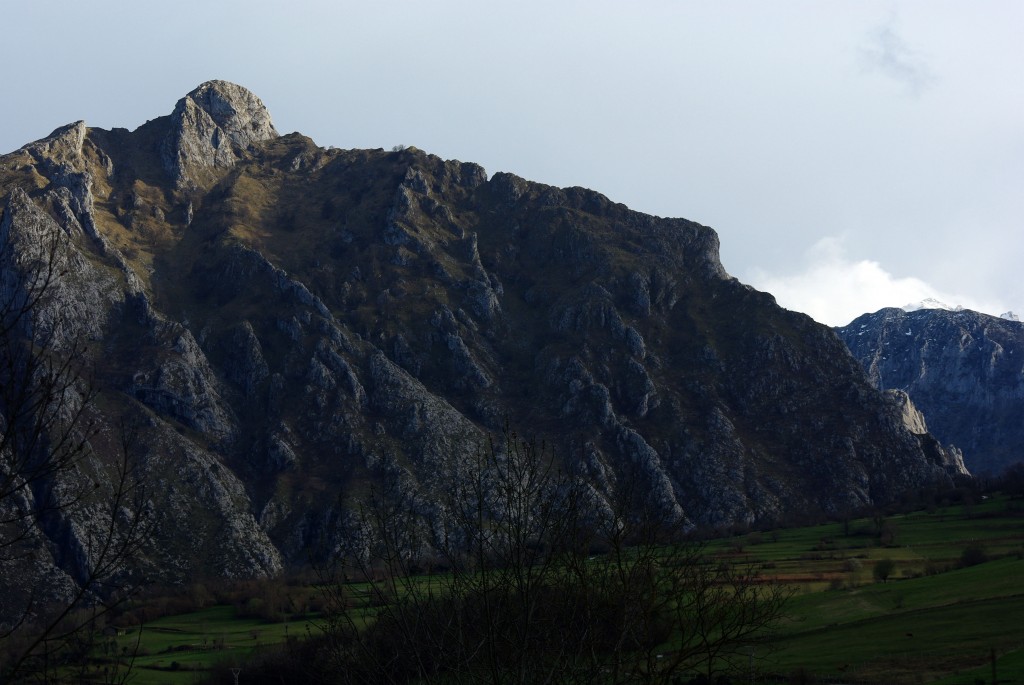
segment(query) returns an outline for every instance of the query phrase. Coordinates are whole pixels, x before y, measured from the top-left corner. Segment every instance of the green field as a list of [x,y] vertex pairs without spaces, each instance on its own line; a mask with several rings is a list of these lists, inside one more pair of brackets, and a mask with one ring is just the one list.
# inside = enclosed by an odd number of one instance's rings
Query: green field
[[163,618],[143,626],[141,630],[131,629],[115,638],[117,648],[123,654],[135,654],[129,682],[141,685],[160,684],[177,685],[196,682],[197,677],[216,664],[241,665],[249,657],[260,650],[282,643],[289,638],[300,639],[319,630],[316,620],[293,621],[273,623],[251,618],[238,618],[235,606],[219,605],[191,613]]
[[[972,507],[949,507],[903,515],[748,534],[711,541],[708,551],[735,562],[762,566],[763,574],[795,589],[772,644],[753,653],[750,673],[736,674],[738,682],[796,680],[801,671],[822,682],[840,682],[976,684],[992,682],[993,658],[999,683],[1024,683],[1024,508],[1019,501],[994,498]],[[244,662],[250,655],[319,630],[316,619],[276,623],[238,617],[235,607],[220,605],[192,613],[160,619],[116,638],[119,651],[138,651],[130,682],[142,685],[195,683],[213,664],[241,665],[240,683],[244,683]],[[877,581],[872,570],[881,559],[891,559],[896,566],[886,582]],[[961,568],[964,549],[981,550],[986,561]]]
[[[949,508],[886,518],[779,531],[744,544],[744,540],[716,540],[716,547],[736,557],[767,565],[765,573],[795,584],[797,594],[791,599],[772,651],[759,660],[754,670],[785,676],[802,670],[833,682],[933,682],[974,684],[976,677],[989,684],[994,653],[998,681],[1024,683],[1024,513],[1019,502],[993,498],[978,506]],[[887,582],[877,582],[872,571],[875,564],[882,558],[893,559],[896,567]],[[982,550],[989,561],[960,569],[961,555],[969,546]],[[889,530],[889,544],[881,545],[876,532],[881,528]]]

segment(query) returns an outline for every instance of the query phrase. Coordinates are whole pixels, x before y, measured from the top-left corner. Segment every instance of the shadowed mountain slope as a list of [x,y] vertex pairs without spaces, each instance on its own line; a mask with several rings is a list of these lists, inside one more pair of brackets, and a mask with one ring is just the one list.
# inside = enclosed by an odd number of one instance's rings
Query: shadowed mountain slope
[[[47,233],[59,232],[71,258],[45,304],[61,341],[86,340],[89,372],[101,394],[91,411],[100,427],[94,458],[102,463],[123,420],[138,428],[139,455],[158,524],[147,557],[162,576],[273,574],[288,563],[304,561],[310,546],[343,544],[347,519],[373,483],[392,478],[420,491],[424,508],[434,507],[429,494],[459,479],[485,433],[499,432],[506,422],[522,434],[546,436],[566,469],[589,484],[597,502],[614,500],[627,485],[682,521],[712,526],[845,509],[893,500],[906,490],[947,482],[963,465],[904,426],[901,407],[874,389],[835,333],[730,277],[720,265],[716,232],[693,222],[642,215],[591,190],[554,188],[410,149],[396,151],[323,149],[299,134],[279,136],[258,98],[234,84],[210,81],[179,102],[173,113],[132,131],[91,129],[79,121],[0,159],[4,292],[16,292],[27,276],[18,251]],[[72,574],[68,559],[46,560]]]
[[856,318],[850,325],[836,329],[877,388],[904,390],[927,418],[929,431],[944,443],[951,443],[963,450],[965,461],[972,472],[995,474],[1012,464],[1024,461],[1024,324],[968,310],[924,309],[908,312],[900,309],[888,308]]

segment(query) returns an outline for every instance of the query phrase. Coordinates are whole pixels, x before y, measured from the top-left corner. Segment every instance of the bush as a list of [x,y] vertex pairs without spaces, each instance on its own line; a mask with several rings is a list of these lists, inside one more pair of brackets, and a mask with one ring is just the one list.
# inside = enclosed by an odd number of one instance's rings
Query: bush
[[886,582],[895,570],[896,564],[891,558],[884,558],[876,561],[873,570],[873,576],[876,581]]
[[265,603],[261,598],[253,597],[243,603],[236,606],[236,615],[240,618],[260,618],[265,612]]
[[965,568],[983,563],[989,560],[988,556],[984,548],[979,545],[971,545],[964,549],[961,554],[959,564],[960,568]]

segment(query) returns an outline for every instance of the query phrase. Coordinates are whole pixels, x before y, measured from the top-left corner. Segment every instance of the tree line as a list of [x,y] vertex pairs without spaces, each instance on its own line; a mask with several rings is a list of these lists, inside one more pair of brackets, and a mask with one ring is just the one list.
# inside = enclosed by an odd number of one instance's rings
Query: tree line
[[543,444],[506,433],[503,440],[482,445],[474,462],[443,493],[425,492],[400,474],[371,493],[354,521],[352,541],[320,569],[326,601],[322,635],[288,645],[247,665],[247,682],[373,683],[654,683],[711,682],[727,673],[746,672],[755,653],[764,656],[772,628],[781,616],[790,591],[751,568],[715,559],[690,538],[680,521],[645,504],[642,492],[624,483],[612,503],[563,470]]

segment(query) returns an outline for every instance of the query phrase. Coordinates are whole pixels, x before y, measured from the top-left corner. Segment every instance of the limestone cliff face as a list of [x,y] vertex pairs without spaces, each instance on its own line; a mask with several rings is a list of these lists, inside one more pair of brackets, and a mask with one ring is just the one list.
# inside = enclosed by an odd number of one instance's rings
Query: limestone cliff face
[[1024,324],[967,310],[955,311],[924,309],[912,312],[890,308],[871,314],[866,314],[837,330],[877,388],[903,390],[927,418],[930,432],[944,443],[951,443],[963,450],[965,462],[972,472],[997,473],[1011,464],[1023,461],[1024,425],[1021,420],[1024,415]]
[[[430,496],[461,476],[484,436],[509,424],[521,434],[546,437],[567,469],[590,486],[597,502],[639,484],[651,502],[689,524],[715,526],[882,503],[909,489],[947,482],[959,467],[905,426],[904,409],[878,393],[834,333],[728,276],[718,260],[718,235],[693,221],[649,217],[582,188],[558,189],[418,151],[324,150],[300,135],[278,136],[258,98],[235,85],[210,81],[180,101],[172,114],[130,132],[73,126],[0,160],[1,238],[15,256],[37,231],[60,232],[69,260],[55,295],[54,326],[63,326],[68,340],[88,339],[87,364],[105,399],[91,410],[106,436],[126,420],[139,428],[142,461],[158,521],[147,559],[170,580],[195,574],[252,575],[276,573],[285,562],[305,560],[312,546],[343,544],[346,521],[371,483],[384,478],[417,485],[429,510]],[[24,278],[10,269],[3,287],[15,292]],[[110,440],[95,443],[96,459],[106,458]]]
[[954,445],[943,446],[934,436],[929,433],[924,416],[916,407],[907,393],[901,390],[889,389],[884,392],[885,396],[891,401],[900,413],[905,427],[918,438],[924,451],[936,462],[944,465],[949,473],[966,477],[970,473],[965,465],[962,451]]
[[171,116],[170,128],[163,142],[163,162],[166,169],[180,187],[200,182],[206,170],[231,167],[258,143],[275,138],[278,134],[262,101],[249,91],[237,85],[223,81],[210,81],[199,86],[178,102]]
[[884,393],[899,409],[904,424],[910,432],[916,435],[920,435],[928,433],[928,429],[924,415],[918,410],[911,400],[907,393],[901,390],[888,390]]

